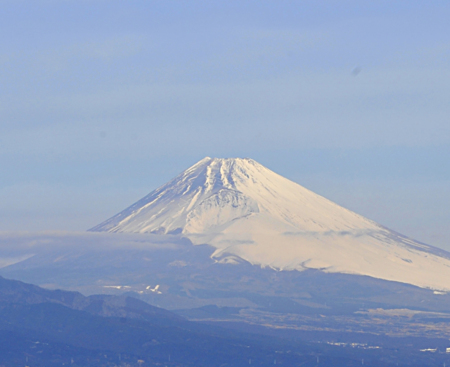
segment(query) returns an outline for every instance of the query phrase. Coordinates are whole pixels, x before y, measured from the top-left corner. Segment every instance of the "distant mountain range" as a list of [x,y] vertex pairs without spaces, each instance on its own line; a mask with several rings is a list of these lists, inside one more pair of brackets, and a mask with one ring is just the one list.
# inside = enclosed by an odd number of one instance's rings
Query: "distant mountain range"
[[194,245],[207,244],[216,248],[211,257],[220,263],[238,264],[244,261],[262,267],[267,267],[281,271],[316,269],[329,273],[342,273],[364,275],[387,280],[401,282],[438,290],[450,290],[450,254],[445,251],[410,239],[340,206],[273,172],[251,159],[220,159],[207,157],[186,170],[169,182],[110,219],[91,229],[97,231],[132,233],[172,234],[188,238]]
[[[289,366],[359,366],[363,363],[369,366],[427,366],[442,365],[447,359],[446,354],[425,355],[418,350],[413,339],[403,340],[391,346],[389,338],[381,339],[388,347],[372,349],[364,347],[355,349],[355,345],[346,347],[344,343],[307,342],[288,335],[274,336],[262,328],[253,331],[251,325],[242,324],[226,329],[204,323],[190,322],[175,314],[149,305],[136,299],[127,297],[101,296],[85,297],[78,293],[57,290],[51,291],[17,281],[0,278],[0,366],[45,366],[50,367],[63,365],[100,367],[105,366],[245,366],[253,365],[262,366],[284,365]],[[204,309],[203,312],[224,312],[228,311]],[[445,352],[445,341],[436,340],[432,342],[442,344]]]
[[57,290],[51,291],[17,281],[9,280],[0,277],[0,341],[0,365],[9,366],[27,365],[32,366],[59,366],[63,365],[86,366],[122,365],[143,366],[165,365],[170,366],[219,366],[225,364],[239,366],[248,366],[250,358],[262,365],[272,365],[276,359],[290,363],[311,359],[312,354],[317,348],[308,349],[306,344],[295,347],[298,352],[305,353],[303,357],[289,355],[285,356],[276,354],[276,350],[294,347],[290,343],[190,322],[175,314],[130,297],[98,296],[85,297],[78,293]]

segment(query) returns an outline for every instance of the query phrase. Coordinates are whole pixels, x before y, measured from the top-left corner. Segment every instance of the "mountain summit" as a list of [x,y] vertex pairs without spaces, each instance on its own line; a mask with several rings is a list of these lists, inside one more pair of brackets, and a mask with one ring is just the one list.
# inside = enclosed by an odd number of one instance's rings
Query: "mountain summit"
[[206,157],[169,182],[112,218],[91,229],[95,231],[174,234],[178,233],[191,234],[219,233],[230,227],[242,222],[246,227],[255,221],[268,221],[271,227],[283,227],[283,231],[296,232],[300,231],[313,232],[342,231],[378,228],[376,224],[350,211],[339,206],[266,168],[253,160],[236,158],[223,159]]
[[220,263],[237,263],[244,260],[256,265],[282,270],[320,269],[324,271],[367,275],[377,278],[402,282],[435,289],[450,290],[450,254],[442,250],[414,241],[338,205],[277,174],[251,159],[230,158],[224,159],[206,157],[186,170],[169,182],[110,219],[91,229],[97,231],[139,233],[178,234],[188,238],[195,244],[209,244],[216,249],[212,256]]

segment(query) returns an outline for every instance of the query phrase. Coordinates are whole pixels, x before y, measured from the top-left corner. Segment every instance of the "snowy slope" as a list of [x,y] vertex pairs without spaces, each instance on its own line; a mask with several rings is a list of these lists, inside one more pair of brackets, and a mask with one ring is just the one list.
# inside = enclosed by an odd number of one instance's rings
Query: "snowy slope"
[[237,256],[253,264],[284,270],[320,269],[324,271],[360,274],[388,280],[393,280],[436,289],[450,290],[450,253],[410,240],[328,200],[277,174],[251,159],[220,159],[207,157],[185,171],[174,179],[107,221],[91,229],[95,231],[142,233],[181,234],[196,244],[208,243],[217,249],[213,256],[220,262],[235,263]]

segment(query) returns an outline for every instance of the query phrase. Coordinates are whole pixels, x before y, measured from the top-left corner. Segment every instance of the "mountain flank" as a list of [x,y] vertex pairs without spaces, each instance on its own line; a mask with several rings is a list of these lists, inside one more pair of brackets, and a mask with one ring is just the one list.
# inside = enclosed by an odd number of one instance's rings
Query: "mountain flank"
[[450,291],[450,254],[445,251],[413,240],[386,228],[323,197],[279,175],[251,159],[230,158],[224,159],[206,157],[186,170],[172,180],[113,217],[91,229],[91,231],[129,233],[173,234],[188,238],[194,245],[207,244],[215,248],[212,258],[218,262],[238,265],[243,261],[262,267],[268,267],[281,271],[316,269],[326,272],[365,275],[381,279],[401,282],[438,290]]

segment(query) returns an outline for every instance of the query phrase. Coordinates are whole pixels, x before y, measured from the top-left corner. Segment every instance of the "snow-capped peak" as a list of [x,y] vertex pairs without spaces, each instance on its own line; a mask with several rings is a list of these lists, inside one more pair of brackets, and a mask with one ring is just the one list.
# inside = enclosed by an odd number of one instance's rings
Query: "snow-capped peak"
[[251,263],[283,270],[318,268],[325,271],[362,274],[440,289],[450,289],[450,261],[445,252],[419,243],[388,230],[374,222],[340,206],[281,176],[249,158],[230,158],[226,159],[206,157],[186,170],[169,182],[110,219],[91,230],[96,231],[172,234],[182,234],[196,244],[208,243],[216,248],[215,257],[237,256]]
[[195,233],[202,234],[237,219],[257,213],[274,217],[290,231],[342,231],[354,229],[378,228],[376,224],[350,211],[339,206],[268,169],[251,159],[232,158],[224,159],[206,157],[175,178],[114,217],[94,228],[95,231],[156,233]]

